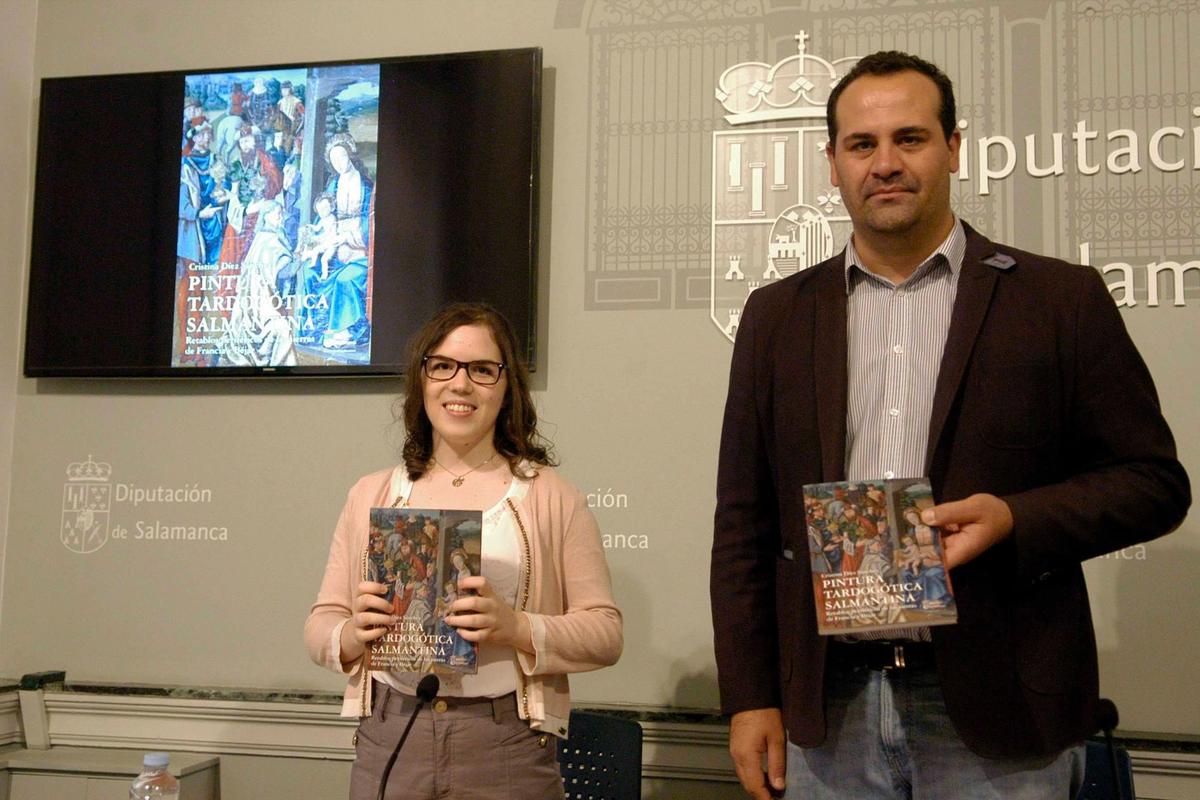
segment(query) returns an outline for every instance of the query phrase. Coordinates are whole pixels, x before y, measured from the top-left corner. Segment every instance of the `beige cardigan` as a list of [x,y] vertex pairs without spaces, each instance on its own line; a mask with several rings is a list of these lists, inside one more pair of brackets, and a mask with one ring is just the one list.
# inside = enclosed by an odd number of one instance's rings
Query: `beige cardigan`
[[[596,669],[616,662],[623,647],[622,618],[612,598],[610,577],[597,525],[581,493],[551,469],[539,469],[522,501],[509,504],[509,513],[517,514],[518,527],[528,533],[521,544],[530,580],[528,614],[535,653],[518,652],[518,711],[532,728],[566,737],[570,710],[567,673]],[[350,619],[353,593],[361,578],[362,555],[367,548],[369,508],[386,505],[393,470],[388,469],[363,477],[350,491],[335,530],[321,587],[305,624],[304,637],[309,654],[317,664],[350,676],[344,696],[342,716],[355,716],[370,705],[371,682],[361,674],[362,659],[342,666],[340,652],[341,625]]]

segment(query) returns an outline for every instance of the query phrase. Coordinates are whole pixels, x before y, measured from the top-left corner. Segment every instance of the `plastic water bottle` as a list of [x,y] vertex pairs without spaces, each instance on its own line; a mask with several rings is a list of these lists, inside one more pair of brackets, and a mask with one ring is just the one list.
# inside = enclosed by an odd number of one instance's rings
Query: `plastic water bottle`
[[179,800],[179,781],[168,770],[169,754],[165,752],[146,753],[143,760],[143,770],[133,782],[131,786],[129,796],[131,800]]

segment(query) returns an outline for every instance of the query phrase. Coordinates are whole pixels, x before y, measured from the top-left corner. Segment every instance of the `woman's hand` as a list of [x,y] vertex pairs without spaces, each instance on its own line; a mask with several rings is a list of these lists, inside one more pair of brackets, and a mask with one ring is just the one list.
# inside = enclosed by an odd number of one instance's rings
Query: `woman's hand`
[[528,653],[534,652],[528,616],[518,613],[497,597],[484,576],[473,576],[460,579],[458,586],[460,592],[475,591],[475,595],[461,596],[450,605],[444,622],[455,627],[464,639],[471,642],[489,642],[510,646]]
[[348,624],[343,626],[341,634],[341,660],[343,664],[348,664],[362,657],[369,643],[383,636],[391,625],[396,623],[397,619],[392,612],[392,606],[382,595],[387,592],[387,585],[378,582],[365,581],[358,583],[357,592],[352,605],[352,615]]

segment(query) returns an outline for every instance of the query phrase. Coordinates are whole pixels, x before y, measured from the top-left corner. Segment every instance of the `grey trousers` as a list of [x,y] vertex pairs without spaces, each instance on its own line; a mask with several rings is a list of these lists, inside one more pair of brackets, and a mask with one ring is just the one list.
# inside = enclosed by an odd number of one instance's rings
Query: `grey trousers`
[[[515,694],[497,698],[443,698],[423,707],[389,776],[385,800],[563,800],[564,793],[556,755],[556,737],[536,732],[518,717]],[[351,775],[350,800],[375,800],[384,768],[416,705],[415,699],[376,682],[372,715],[361,720],[357,735],[356,756]]]

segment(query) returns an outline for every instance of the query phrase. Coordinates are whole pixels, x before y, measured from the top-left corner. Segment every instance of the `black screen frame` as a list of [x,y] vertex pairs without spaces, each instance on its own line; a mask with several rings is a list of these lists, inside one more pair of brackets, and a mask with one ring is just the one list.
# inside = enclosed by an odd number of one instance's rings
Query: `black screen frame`
[[[398,376],[405,372],[405,344],[435,309],[454,301],[483,301],[497,307],[514,325],[525,360],[535,369],[542,84],[542,48],[520,49],[42,79],[23,370],[27,377],[142,377],[165,378]],[[349,65],[380,64],[380,147],[376,183],[400,188],[376,207],[372,363],[364,365],[229,367],[171,367],[180,153],[178,137],[186,76],[210,73]],[[84,102],[96,97],[109,99],[108,104]],[[120,234],[96,235],[100,228]]]

